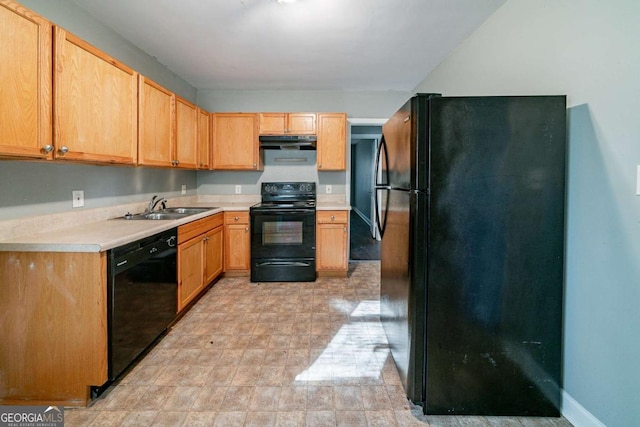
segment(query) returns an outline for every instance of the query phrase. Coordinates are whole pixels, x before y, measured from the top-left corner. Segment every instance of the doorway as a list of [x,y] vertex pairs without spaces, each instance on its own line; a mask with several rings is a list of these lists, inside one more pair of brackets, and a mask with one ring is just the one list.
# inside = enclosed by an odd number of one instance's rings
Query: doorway
[[374,173],[377,149],[381,136],[381,127],[380,123],[370,124],[352,124],[350,130],[350,191],[349,195],[351,208],[350,233],[350,260],[380,260],[380,243],[377,237],[377,231],[374,201],[374,192],[375,180]]

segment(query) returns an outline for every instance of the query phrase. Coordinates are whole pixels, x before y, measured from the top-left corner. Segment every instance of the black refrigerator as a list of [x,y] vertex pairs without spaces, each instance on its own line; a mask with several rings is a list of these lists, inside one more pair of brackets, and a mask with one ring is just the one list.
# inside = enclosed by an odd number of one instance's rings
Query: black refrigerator
[[381,274],[380,317],[407,396],[427,414],[468,415],[558,416],[561,398],[561,356],[564,259],[566,131],[566,96],[443,97],[437,94],[419,94],[411,98],[384,126],[376,164],[377,220],[381,236]]

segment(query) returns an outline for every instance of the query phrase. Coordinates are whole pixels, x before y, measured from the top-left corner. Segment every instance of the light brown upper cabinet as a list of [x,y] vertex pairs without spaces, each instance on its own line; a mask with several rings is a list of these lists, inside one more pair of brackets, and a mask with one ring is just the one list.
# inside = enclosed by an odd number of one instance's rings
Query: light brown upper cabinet
[[55,159],[62,160],[135,165],[137,160],[137,73],[133,70],[70,33],[59,27],[55,27],[54,86],[54,133]]
[[322,171],[335,170],[346,170],[346,113],[317,113],[318,122],[317,145],[317,169]]
[[286,134],[297,135],[316,135],[316,113],[260,113],[259,118],[260,119],[259,130],[259,135],[282,135]]
[[175,165],[173,143],[175,139],[175,94],[140,74],[138,92],[138,164],[149,166],[166,166],[171,167]]
[[211,146],[210,125],[210,114],[206,111],[198,108],[198,169],[210,169]]
[[52,94],[52,24],[48,21],[17,3],[9,0],[0,0],[0,94],[0,157],[52,159],[53,151],[51,118]]
[[225,170],[261,170],[263,166],[259,153],[258,128],[258,113],[212,113],[212,130],[213,134],[212,143],[212,169]]
[[199,120],[198,108],[193,104],[181,98],[176,96],[176,138],[173,153],[172,163],[175,167],[194,169],[198,168],[198,148],[199,144],[198,133],[198,118]]

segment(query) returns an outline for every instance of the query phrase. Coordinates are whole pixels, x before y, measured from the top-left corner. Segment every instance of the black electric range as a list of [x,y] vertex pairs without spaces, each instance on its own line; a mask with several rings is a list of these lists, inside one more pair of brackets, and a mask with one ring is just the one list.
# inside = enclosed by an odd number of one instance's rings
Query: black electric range
[[316,186],[315,182],[280,182],[276,183],[261,183],[261,203],[250,207],[251,233],[251,282],[296,282],[315,281],[316,275],[315,258]]

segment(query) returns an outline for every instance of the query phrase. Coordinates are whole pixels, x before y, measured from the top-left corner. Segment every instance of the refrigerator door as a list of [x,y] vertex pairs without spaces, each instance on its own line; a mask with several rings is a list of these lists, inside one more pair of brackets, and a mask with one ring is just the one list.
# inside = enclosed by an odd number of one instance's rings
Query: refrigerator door
[[408,393],[408,381],[414,381],[415,377],[411,371],[409,362],[410,356],[411,331],[409,321],[409,301],[411,290],[410,251],[410,191],[391,190],[384,193],[387,197],[382,202],[388,207],[384,215],[386,223],[381,243],[381,278],[380,301],[380,318],[389,343],[391,352],[399,372],[402,383]]
[[388,340],[393,357],[408,398],[416,404],[422,404],[424,400],[425,320],[426,300],[425,302],[426,282],[425,277],[428,224],[422,221],[417,222],[413,219],[425,216],[429,200],[425,193],[400,190],[389,190],[388,194],[385,231],[381,246],[381,271],[380,318]]
[[419,94],[413,97],[402,106],[385,124],[382,129],[386,144],[386,169],[388,180],[387,185],[392,188],[423,191],[428,193],[429,183],[430,157],[430,130],[431,122],[430,109],[432,100],[441,98],[441,94]]
[[565,97],[535,97],[443,98],[432,102],[432,126],[427,311],[426,400],[424,409],[427,414],[538,416],[558,416],[561,397],[561,365],[566,127]]
[[412,100],[409,100],[383,125],[382,132],[385,143],[385,162],[382,163],[383,167],[382,171],[384,176],[389,180],[384,184],[396,189],[412,189],[411,181],[412,163],[413,155],[411,150],[412,144],[412,117],[411,110]]

